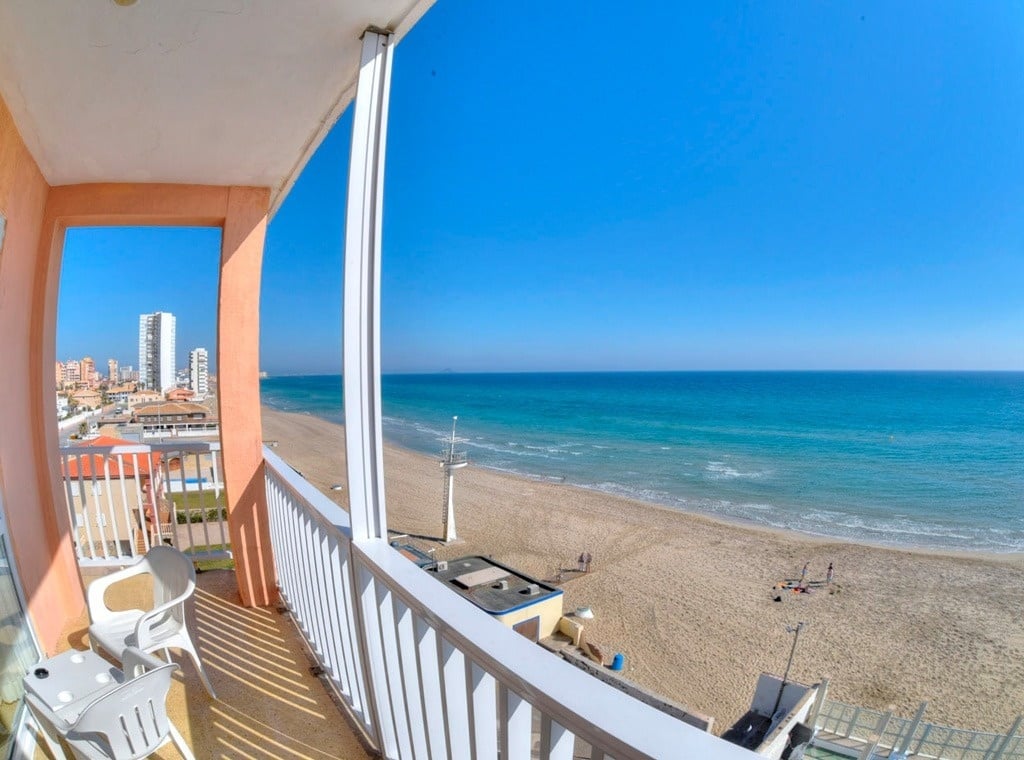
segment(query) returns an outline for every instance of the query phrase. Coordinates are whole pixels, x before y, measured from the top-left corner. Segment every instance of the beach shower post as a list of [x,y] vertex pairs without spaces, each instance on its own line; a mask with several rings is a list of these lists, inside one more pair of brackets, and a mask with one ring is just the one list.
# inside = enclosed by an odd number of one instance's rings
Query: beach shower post
[[468,456],[466,450],[456,451],[456,444],[466,442],[466,438],[457,438],[455,432],[458,417],[453,415],[452,431],[450,437],[442,439],[447,445],[442,451],[440,465],[443,469],[444,479],[444,487],[442,511],[442,539],[447,543],[457,539],[455,519],[453,489],[454,491],[454,471],[466,467],[468,463]]
[[788,681],[789,672],[794,659],[796,649],[800,633],[806,626],[805,622],[801,621],[794,626],[786,625],[786,632],[794,634],[793,642],[788,660],[776,700],[771,712],[769,716],[774,716],[781,702],[785,686]]

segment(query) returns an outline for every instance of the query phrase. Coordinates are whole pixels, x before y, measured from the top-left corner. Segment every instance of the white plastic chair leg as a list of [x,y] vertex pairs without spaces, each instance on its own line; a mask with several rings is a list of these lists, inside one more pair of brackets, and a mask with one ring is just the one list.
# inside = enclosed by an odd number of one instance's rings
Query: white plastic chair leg
[[174,724],[169,722],[169,732],[172,740],[182,756],[187,760],[196,760],[190,749],[177,729]]
[[39,720],[31,708],[26,704],[26,723],[30,724],[34,728],[37,735],[41,735],[50,757],[56,760],[60,760],[66,756],[57,736],[51,734],[52,728],[44,721]]
[[197,653],[194,648],[183,647],[184,650],[187,651],[206,689],[211,697],[216,700],[217,696]]

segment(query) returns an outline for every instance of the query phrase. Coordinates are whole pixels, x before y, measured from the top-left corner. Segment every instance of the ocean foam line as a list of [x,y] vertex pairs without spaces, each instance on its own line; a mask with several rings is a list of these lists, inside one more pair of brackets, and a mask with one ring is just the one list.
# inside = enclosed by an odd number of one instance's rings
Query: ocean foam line
[[709,461],[704,468],[706,472],[711,473],[708,477],[713,480],[724,479],[736,479],[740,478],[759,479],[771,474],[772,470],[765,470],[749,472],[743,472],[731,467],[720,461]]
[[428,435],[434,438],[439,438],[450,434],[450,431],[445,431],[434,428],[414,420],[409,420],[402,418],[387,416],[383,416],[381,421],[391,427],[410,429],[418,433]]
[[508,456],[519,457],[527,457],[549,459],[556,459],[545,448],[531,446],[526,448],[530,450],[515,450],[511,448],[505,448],[499,445],[482,443],[475,441],[468,441],[467,446],[485,450]]
[[[873,543],[896,547],[916,546],[933,549],[970,549],[1000,553],[1024,551],[1024,535],[1004,535],[1003,540],[994,540],[983,535],[984,529],[964,533],[926,522],[917,524],[906,521],[901,524],[885,520],[869,521],[849,513],[827,510],[807,512],[781,509],[774,504],[745,502],[737,504],[730,501],[705,498],[690,499],[655,489],[631,487],[611,481],[578,485],[583,488],[613,495],[631,498],[672,508],[682,508],[687,511],[740,520],[771,528],[795,531],[818,537],[858,541],[867,538]],[[891,539],[893,533],[915,538],[914,542]]]

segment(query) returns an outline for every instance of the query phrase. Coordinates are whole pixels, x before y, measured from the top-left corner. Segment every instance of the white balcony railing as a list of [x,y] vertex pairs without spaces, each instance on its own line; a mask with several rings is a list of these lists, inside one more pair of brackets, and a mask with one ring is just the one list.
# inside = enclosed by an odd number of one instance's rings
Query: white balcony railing
[[80,445],[61,448],[60,456],[66,502],[77,557],[80,564],[121,564],[143,554],[154,544],[171,544],[197,559],[230,555],[230,542],[226,518],[219,443],[190,441],[141,445],[98,446]]
[[399,554],[383,540],[352,541],[348,514],[322,495],[270,450],[265,448],[267,491],[274,554],[281,595],[329,678],[385,758],[555,759],[583,758],[696,758],[715,760],[750,758],[755,755],[658,711],[589,676],[489,617]]

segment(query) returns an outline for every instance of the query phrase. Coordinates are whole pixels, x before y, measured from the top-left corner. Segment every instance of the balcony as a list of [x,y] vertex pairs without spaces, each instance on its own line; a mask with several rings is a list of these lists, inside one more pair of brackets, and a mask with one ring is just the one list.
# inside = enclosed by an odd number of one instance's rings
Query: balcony
[[[183,658],[168,698],[169,715],[198,758],[233,757],[272,759],[372,758],[361,739],[341,715],[328,689],[310,670],[315,664],[288,615],[275,610],[240,607],[234,574],[226,569],[199,573],[192,611],[197,642],[207,671],[220,698],[215,701],[208,696],[188,658]],[[121,608],[145,606],[152,595],[144,582],[133,579],[114,587],[107,601]],[[84,614],[68,626],[62,638],[62,647],[86,649],[88,620]],[[87,585],[103,568],[89,568],[82,573]],[[178,758],[173,746],[163,748],[159,757]],[[34,756],[45,758],[41,749]]]
[[[269,449],[264,447],[265,481],[274,561],[282,603],[278,610],[239,606],[235,574],[222,569],[200,573],[194,611],[200,649],[221,699],[211,701],[187,660],[173,692],[176,722],[199,756],[365,757],[361,734],[372,753],[389,758],[451,757],[456,758],[739,758],[753,755],[654,709],[597,680],[498,623],[414,565],[381,539],[353,541],[349,516]],[[61,451],[70,522],[78,526],[75,551],[87,580],[105,565],[130,563],[151,543],[170,542],[199,559],[227,555],[227,530],[221,518],[209,516],[219,483],[194,476],[194,472],[216,471],[216,445],[189,443],[163,446],[75,447]],[[173,519],[167,527],[145,523],[146,508],[169,500],[176,519],[183,494],[203,505],[199,521]],[[83,616],[66,628],[64,645],[84,649],[87,620]],[[125,606],[144,603],[144,586],[126,590]],[[211,554],[202,543],[211,534],[225,543]],[[152,472],[149,490],[126,476]],[[340,706],[355,729],[337,713]]]

